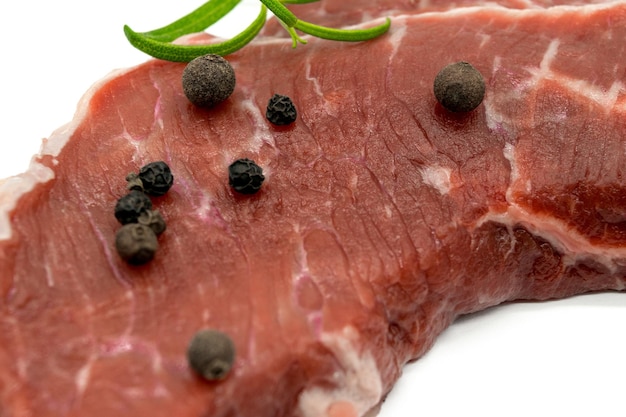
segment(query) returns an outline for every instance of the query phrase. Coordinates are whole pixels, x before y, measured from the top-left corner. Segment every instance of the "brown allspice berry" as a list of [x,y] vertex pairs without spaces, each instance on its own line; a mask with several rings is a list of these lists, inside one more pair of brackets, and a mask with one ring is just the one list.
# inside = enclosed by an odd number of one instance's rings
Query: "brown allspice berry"
[[235,87],[236,81],[234,69],[227,60],[218,55],[212,54],[208,54],[196,58],[189,62],[183,71],[182,80],[182,84],[184,93],[190,102],[200,107],[211,107],[227,99],[233,92]]
[[227,334],[216,330],[208,329],[204,329],[195,333],[187,349],[187,357],[190,367],[199,375],[205,379],[210,380],[219,380],[225,378],[232,367],[235,357],[235,347],[233,342]]
[[439,103],[447,110],[453,112],[468,112],[473,110],[481,104],[485,94],[485,82],[481,73],[469,63],[461,61],[447,65],[436,76],[434,82],[434,94]]

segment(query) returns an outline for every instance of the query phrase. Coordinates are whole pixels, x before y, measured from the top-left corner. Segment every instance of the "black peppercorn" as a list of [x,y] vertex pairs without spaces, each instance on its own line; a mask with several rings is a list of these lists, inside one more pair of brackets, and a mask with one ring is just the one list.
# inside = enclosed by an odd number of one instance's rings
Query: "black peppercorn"
[[196,105],[202,107],[211,107],[225,100],[231,95],[234,90],[236,81],[234,70],[228,61],[218,55],[213,54],[209,54],[196,58],[189,62],[183,72],[182,79],[182,84],[184,93],[191,102]]
[[143,192],[136,190],[131,190],[128,194],[120,198],[117,202],[114,211],[115,216],[121,224],[136,223],[141,213],[152,208],[152,204],[148,196],[146,196]]
[[166,224],[163,218],[158,210],[148,210],[141,213],[137,220],[137,223],[148,226],[153,230],[156,235],[159,235],[166,230]]
[[198,374],[208,380],[217,380],[225,378],[233,364],[235,356],[235,349],[234,344],[228,335],[215,330],[201,330],[194,335],[187,349],[187,356],[190,367]]
[[234,189],[236,191],[243,194],[252,194],[257,192],[260,188],[265,178],[263,175],[262,170],[254,161],[246,158],[242,159],[238,159],[229,166],[229,183]]
[[123,226],[119,229],[116,235],[115,244],[118,253],[122,259],[132,264],[142,264],[147,262],[153,258],[158,246],[157,238],[153,230],[149,227],[145,225],[136,223],[131,223]]
[[470,64],[466,62],[457,62],[446,66],[438,73],[434,81],[434,95],[444,108],[452,112],[468,112],[478,107],[484,98],[485,90],[485,83],[482,75]]
[[287,125],[295,121],[297,116],[296,109],[292,101],[289,97],[277,94],[274,94],[272,98],[269,100],[266,111],[266,118],[272,123],[276,125]]
[[138,176],[142,183],[144,191],[150,195],[159,196],[163,195],[172,187],[174,178],[168,165],[162,161],[156,161],[145,165],[140,170]]

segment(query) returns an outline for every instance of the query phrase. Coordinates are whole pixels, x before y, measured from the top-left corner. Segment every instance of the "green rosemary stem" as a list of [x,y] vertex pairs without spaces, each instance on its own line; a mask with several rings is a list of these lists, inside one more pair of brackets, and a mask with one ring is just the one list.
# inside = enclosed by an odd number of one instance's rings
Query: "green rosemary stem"
[[147,32],[141,34],[156,40],[170,42],[184,35],[203,31],[221,19],[237,5],[242,0],[210,0],[187,15],[164,27]]
[[211,53],[222,55],[227,55],[236,51],[246,45],[256,37],[266,22],[267,10],[271,10],[290,35],[294,49],[298,43],[307,44],[306,40],[299,36],[295,29],[313,36],[330,40],[358,42],[372,39],[387,32],[392,22],[388,17],[384,23],[377,26],[365,29],[334,29],[299,20],[284,4],[301,4],[310,3],[319,0],[260,0],[262,4],[261,10],[257,18],[241,33],[227,41],[205,45],[180,45],[170,43],[183,35],[200,32],[218,21],[234,8],[242,0],[210,0],[190,13],[170,24],[158,29],[141,33],[135,32],[128,25],[123,26],[125,34],[130,43],[138,49],[156,58],[179,62],[187,62],[199,56]]
[[197,57],[208,54],[217,54],[223,56],[234,52],[240,49],[256,37],[266,22],[267,8],[262,4],[260,13],[257,17],[244,31],[227,41],[205,45],[179,45],[154,39],[144,34],[135,32],[126,25],[124,27],[124,31],[130,43],[138,49],[156,58],[177,62],[188,62]]
[[294,26],[298,30],[316,37],[324,39],[351,42],[355,42],[369,40],[377,37],[387,32],[390,26],[391,22],[390,18],[386,18],[386,22],[380,25],[365,29],[348,30],[342,29],[334,29],[316,25],[304,21],[298,20]]
[[278,0],[260,0],[274,15],[288,27],[294,27],[298,20],[296,16],[288,9]]
[[305,43],[296,33],[293,29],[297,29],[305,33],[321,38],[331,40],[355,42],[369,40],[379,36],[387,32],[392,21],[388,17],[383,24],[367,29],[356,29],[352,30],[340,29],[335,29],[317,25],[300,20],[288,9],[282,3],[292,2],[295,4],[310,2],[307,0],[288,0],[282,2],[278,0],[260,0],[263,4],[267,6],[284,25],[292,38],[294,49],[298,42]]

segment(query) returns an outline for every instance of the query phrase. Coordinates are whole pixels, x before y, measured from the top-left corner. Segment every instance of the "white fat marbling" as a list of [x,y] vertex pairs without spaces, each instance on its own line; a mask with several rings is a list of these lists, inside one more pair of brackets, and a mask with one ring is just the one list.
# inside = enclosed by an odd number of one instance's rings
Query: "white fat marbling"
[[517,225],[522,225],[531,233],[546,240],[557,250],[563,254],[563,263],[568,264],[574,264],[579,260],[591,258],[605,266],[611,273],[615,273],[619,265],[623,263],[626,258],[626,248],[619,248],[605,247],[593,244],[584,236],[559,219],[546,216],[539,216],[529,213],[521,207],[515,204],[511,204],[505,213],[497,213],[489,212],[477,222],[476,228],[489,221],[505,225],[511,228]]
[[389,62],[391,63],[398,51],[402,44],[404,38],[407,32],[407,28],[406,19],[394,19],[393,25],[390,30],[390,36],[388,37],[388,41],[392,48],[392,50],[389,58]]
[[382,398],[382,382],[379,370],[373,357],[369,351],[360,352],[358,348],[360,335],[355,328],[348,326],[342,332],[332,333],[322,333],[321,338],[322,343],[333,352],[339,365],[338,369],[333,376],[337,385],[336,389],[326,389],[314,386],[302,392],[299,399],[299,409],[302,417],[318,417],[327,415],[330,407],[339,403],[348,403],[353,407],[358,416],[362,416],[379,403]]
[[451,170],[448,168],[437,166],[427,166],[420,169],[420,172],[424,183],[434,188],[442,195],[448,194],[451,188],[450,178]]

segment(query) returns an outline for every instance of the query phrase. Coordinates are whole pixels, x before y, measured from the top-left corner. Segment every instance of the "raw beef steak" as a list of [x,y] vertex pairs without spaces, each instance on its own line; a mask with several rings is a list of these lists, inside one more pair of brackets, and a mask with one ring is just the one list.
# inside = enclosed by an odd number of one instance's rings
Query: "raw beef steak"
[[[290,39],[264,37],[228,58],[237,72],[237,87],[229,100],[214,109],[197,109],[183,96],[180,78],[185,65],[153,60],[104,80],[88,92],[73,123],[52,135],[27,173],[3,182],[0,197],[0,416],[166,416],[265,417],[362,416],[378,407],[408,361],[420,357],[456,317],[510,300],[560,298],[583,292],[626,289],[626,139],[626,52],[626,5],[617,3],[550,8],[515,1],[501,2],[505,6],[434,2],[359,2],[342,0],[298,7],[299,17],[325,23],[317,10],[330,10],[356,24],[370,15],[393,15],[391,33],[371,42],[348,44],[315,40],[292,51]],[[128,265],[115,253],[115,201],[125,193],[125,175],[156,159],[168,162],[176,181],[167,194],[152,200],[167,222],[155,260],[141,267]],[[483,104],[469,114],[449,114],[436,103],[431,83],[442,66],[459,60],[469,61],[485,76],[487,91]],[[219,329],[232,337],[237,351],[233,371],[224,381],[204,382],[190,370],[184,353],[193,334],[201,328]],[[242,196],[228,188],[228,165],[237,158],[252,158],[263,168],[266,179],[259,194]],[[288,127],[276,127],[265,121],[265,105],[274,92],[290,96],[298,108],[298,120]]]

